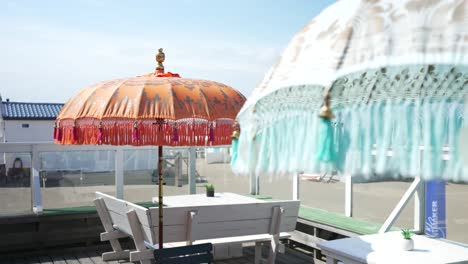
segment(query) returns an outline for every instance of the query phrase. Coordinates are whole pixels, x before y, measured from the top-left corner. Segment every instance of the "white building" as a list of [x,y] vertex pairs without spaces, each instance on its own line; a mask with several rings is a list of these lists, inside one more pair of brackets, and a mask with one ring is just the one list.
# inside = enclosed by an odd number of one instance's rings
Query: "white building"
[[[64,104],[50,103],[12,102],[8,100],[3,101],[0,95],[0,144],[5,143],[13,143],[54,144],[53,133],[55,120]],[[101,150],[99,146],[89,146],[88,150],[78,151],[41,152],[39,156],[41,167],[41,171],[77,171],[88,172],[111,171],[115,170],[115,151],[111,150]],[[124,152],[124,171],[155,170],[157,162],[157,148],[136,148],[127,148]],[[0,153],[0,183],[2,177],[11,169],[17,166],[19,158],[22,167],[26,172],[31,166],[31,153]],[[227,163],[231,160],[227,148],[222,149],[216,148],[207,148],[205,159],[207,163]],[[176,153],[180,153],[185,160],[189,159],[187,150],[170,150],[170,148],[165,148],[166,152],[165,157],[171,161]]]
[[[56,118],[64,104],[56,103],[41,103],[19,102],[12,102],[7,99],[3,101],[0,95],[0,143],[49,143],[53,144],[53,129]],[[46,152],[41,155],[41,159],[42,169],[49,170],[73,170],[96,171],[109,171],[114,169],[114,157],[112,151],[94,151],[66,152]],[[156,164],[157,150],[153,149],[140,150],[137,149],[125,151],[125,157],[124,170],[146,170],[155,168]],[[0,155],[0,165],[4,164],[7,169],[12,167],[15,159],[20,158],[24,168],[30,168],[31,158],[29,154],[23,153],[16,153],[14,154]]]
[[53,128],[56,117],[63,106],[63,104],[53,103],[35,103],[17,102],[3,101],[0,96],[0,142],[5,143],[28,142],[53,142]]
[[[17,102],[3,101],[0,95],[0,143],[21,143],[25,142],[46,143],[53,143],[53,128],[56,117],[64,104],[50,103],[37,103]],[[30,168],[31,159],[29,154],[21,153],[1,155],[1,164],[5,164],[6,168],[11,168],[15,160],[19,158],[24,168]]]

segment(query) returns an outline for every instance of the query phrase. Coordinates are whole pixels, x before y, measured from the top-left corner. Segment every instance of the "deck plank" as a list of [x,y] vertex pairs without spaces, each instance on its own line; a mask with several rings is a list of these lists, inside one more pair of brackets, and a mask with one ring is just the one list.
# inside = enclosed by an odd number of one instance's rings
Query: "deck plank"
[[[109,251],[110,250],[101,249],[97,249],[99,250],[94,251],[96,255],[97,256],[101,258],[102,254]],[[128,262],[120,261],[121,262],[117,261],[108,261],[104,263],[111,264],[117,264],[126,263]]]
[[40,262],[37,256],[27,256],[29,257],[25,257],[25,263],[30,264],[40,264]]
[[14,260],[12,258],[8,257],[3,257],[5,258],[0,258],[0,264],[9,264],[14,263]]
[[39,260],[41,264],[53,264],[53,262],[51,258],[49,256],[43,255],[44,256],[39,256]]
[[57,254],[53,254],[55,255],[51,255],[50,257],[52,260],[54,264],[67,264],[63,257],[63,255]]
[[80,263],[77,258],[77,257],[71,254],[67,254],[63,256],[64,260],[65,260],[66,264],[80,264]]
[[22,257],[14,259],[14,262],[11,263],[18,264],[27,264],[27,261],[23,255]]
[[108,264],[102,260],[101,254],[97,253],[99,252],[93,251],[88,251],[87,253],[89,258],[93,261],[94,264]]
[[94,264],[94,262],[90,259],[89,258],[87,254],[83,251],[84,252],[77,252],[74,254],[77,259],[78,260],[80,264]]

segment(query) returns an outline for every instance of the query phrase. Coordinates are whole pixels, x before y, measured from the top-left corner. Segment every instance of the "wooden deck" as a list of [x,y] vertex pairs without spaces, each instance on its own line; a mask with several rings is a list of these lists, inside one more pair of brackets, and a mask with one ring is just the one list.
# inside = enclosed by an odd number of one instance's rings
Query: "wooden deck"
[[[58,251],[47,253],[35,253],[29,254],[27,253],[19,255],[0,255],[0,264],[128,264],[133,263],[128,261],[116,261],[104,262],[101,258],[101,253],[108,250],[101,248],[83,248],[81,249],[75,249]],[[278,264],[291,264],[314,263],[313,258],[307,256],[294,250],[286,248],[286,254],[278,254],[276,262]],[[249,264],[254,262],[254,247],[244,247],[244,257],[224,260],[215,261],[216,264]]]

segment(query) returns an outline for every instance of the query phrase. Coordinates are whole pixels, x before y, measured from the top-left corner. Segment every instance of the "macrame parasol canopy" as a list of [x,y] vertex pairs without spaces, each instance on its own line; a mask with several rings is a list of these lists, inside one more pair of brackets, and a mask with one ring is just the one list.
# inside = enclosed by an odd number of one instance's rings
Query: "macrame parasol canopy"
[[[468,0],[425,1],[413,0],[341,0],[326,9],[295,35],[279,60],[266,75],[262,83],[255,89],[237,117],[242,130],[238,145],[238,159],[233,166],[236,173],[249,174],[290,175],[304,171],[312,173],[320,171],[324,159],[317,159],[316,154],[321,145],[319,123],[325,119],[317,118],[324,103],[324,95],[330,93],[329,104],[334,116],[332,120],[325,120],[334,133],[326,131],[334,153],[325,153],[334,158],[336,169],[347,175],[371,177],[412,177],[420,175],[425,179],[440,178],[457,181],[468,181],[468,167],[464,166],[458,152],[458,138],[464,122],[464,96],[468,91]],[[450,158],[445,162],[443,157],[448,154]]]

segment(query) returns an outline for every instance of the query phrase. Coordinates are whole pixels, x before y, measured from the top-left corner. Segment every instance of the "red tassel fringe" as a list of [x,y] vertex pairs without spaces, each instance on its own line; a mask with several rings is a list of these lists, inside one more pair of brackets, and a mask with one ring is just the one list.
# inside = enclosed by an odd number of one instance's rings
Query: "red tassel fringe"
[[58,130],[57,133],[57,140],[60,141],[63,139],[63,132],[62,134],[63,129],[62,127],[58,127],[57,130]]
[[134,125],[133,132],[132,140],[135,144],[139,139],[139,133],[138,124],[136,121]]
[[210,126],[209,135],[209,142],[212,143],[213,143],[215,138],[214,135],[214,130],[212,125]]
[[179,140],[178,131],[176,126],[174,126],[173,129],[173,136],[172,141],[174,142],[178,142]]
[[100,144],[102,144],[103,133],[103,129],[100,124],[100,128],[99,126],[98,130],[97,143]]
[[161,120],[142,120],[138,122],[138,126],[135,126],[135,121],[130,119],[111,119],[107,120],[85,119],[74,120],[68,119],[66,120],[60,120],[60,126],[54,130],[54,138],[57,144],[85,144],[94,145],[98,144],[113,145],[135,145],[190,146],[229,145],[232,141],[231,137],[233,130],[232,128],[233,120],[224,119],[213,121],[209,121],[197,119],[192,119],[180,120],[176,122],[172,120],[166,120],[162,123]]
[[53,138],[55,140],[59,139],[58,138],[58,128],[55,126],[54,125]]
[[77,140],[77,130],[75,126],[73,126],[72,135],[72,140],[75,141]]

